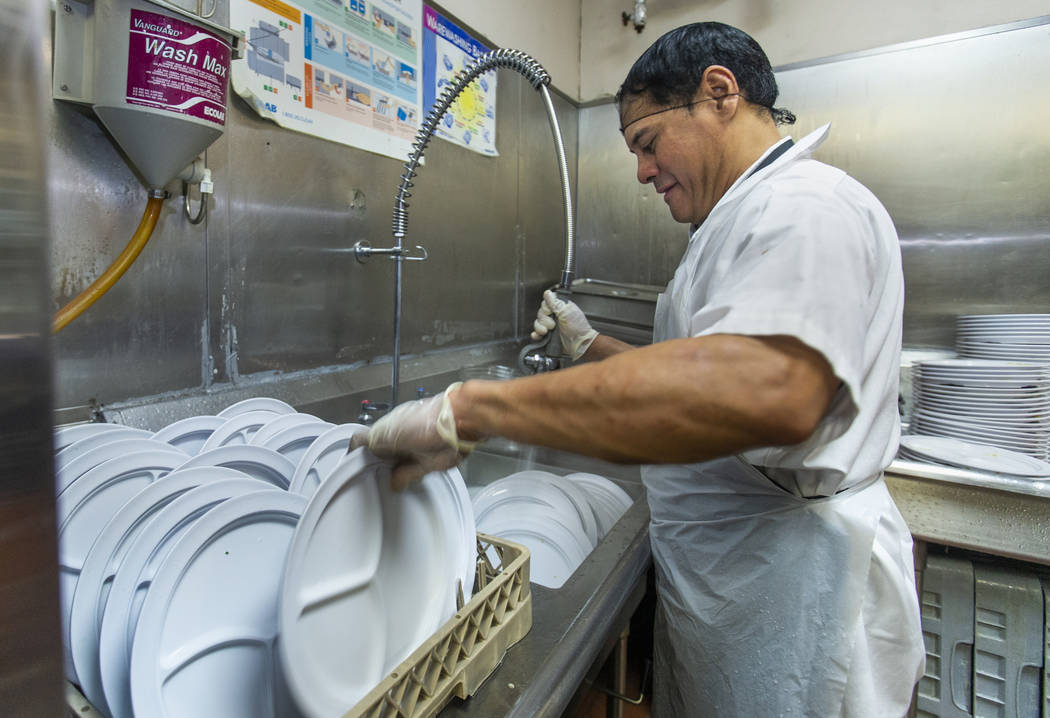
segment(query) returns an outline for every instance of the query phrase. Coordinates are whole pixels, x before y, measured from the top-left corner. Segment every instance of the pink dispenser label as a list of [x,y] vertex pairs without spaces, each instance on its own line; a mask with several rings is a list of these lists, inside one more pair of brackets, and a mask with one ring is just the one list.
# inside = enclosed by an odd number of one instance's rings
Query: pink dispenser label
[[126,101],[130,104],[142,105],[191,116],[224,126],[231,50],[227,41],[209,30],[178,19],[150,12],[131,10]]

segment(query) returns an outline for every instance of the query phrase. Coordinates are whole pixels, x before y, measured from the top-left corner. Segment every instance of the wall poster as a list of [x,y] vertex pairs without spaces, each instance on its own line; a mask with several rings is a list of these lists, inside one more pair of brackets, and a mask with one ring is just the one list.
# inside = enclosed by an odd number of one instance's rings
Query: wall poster
[[245,58],[232,63],[231,78],[234,91],[249,102],[261,116],[270,118],[283,127],[403,160],[410,155],[412,141],[420,125],[422,47],[422,0],[230,0],[230,26],[246,33]]
[[[423,44],[423,106],[427,112],[457,73],[489,49],[431,7],[427,6],[423,9],[424,17]],[[483,74],[462,92],[439,123],[435,135],[488,156],[498,156],[495,134],[497,71],[493,69]]]

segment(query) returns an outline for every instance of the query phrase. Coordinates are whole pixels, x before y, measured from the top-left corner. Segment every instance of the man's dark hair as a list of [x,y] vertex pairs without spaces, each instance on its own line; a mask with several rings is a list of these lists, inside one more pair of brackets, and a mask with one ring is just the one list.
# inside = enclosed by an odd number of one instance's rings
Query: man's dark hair
[[616,96],[617,105],[622,108],[624,100],[646,94],[654,103],[662,105],[684,104],[693,100],[705,70],[712,65],[720,65],[730,70],[735,77],[745,100],[768,110],[776,124],[792,124],[795,120],[795,115],[786,109],[774,107],[778,90],[769,60],[759,44],[751,36],[736,28],[719,22],[702,22],[682,26],[666,33],[650,46],[633,65]]

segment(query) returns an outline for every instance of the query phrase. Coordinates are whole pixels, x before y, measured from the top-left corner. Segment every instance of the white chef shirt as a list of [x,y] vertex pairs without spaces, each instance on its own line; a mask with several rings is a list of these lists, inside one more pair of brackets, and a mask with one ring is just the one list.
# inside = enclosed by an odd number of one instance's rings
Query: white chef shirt
[[900,431],[897,406],[902,313],[904,293],[898,237],[888,212],[871,192],[841,170],[808,158],[810,153],[826,138],[828,125],[808,135],[766,168],[748,170],[726,193],[691,239],[679,272],[688,276],[675,279],[675,295],[681,287],[691,308],[689,335],[733,334],[758,336],[789,335],[823,354],[842,383],[829,410],[810,438],[798,445],[751,450],[741,456],[786,489],[803,497],[830,495],[880,473],[896,453]]

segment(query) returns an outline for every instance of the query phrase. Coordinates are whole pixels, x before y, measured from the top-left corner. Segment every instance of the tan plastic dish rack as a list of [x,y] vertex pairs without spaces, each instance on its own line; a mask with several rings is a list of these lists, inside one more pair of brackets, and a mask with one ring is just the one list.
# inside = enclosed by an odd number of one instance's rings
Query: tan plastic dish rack
[[[342,718],[433,718],[454,696],[464,699],[474,694],[481,685],[502,661],[508,649],[528,633],[532,625],[531,596],[529,581],[530,551],[522,545],[479,533],[477,544],[478,549],[477,592],[436,632],[349,711]],[[66,681],[66,703],[73,713],[84,718],[101,718],[76,687]]]
[[522,545],[478,533],[478,592],[449,620],[342,718],[432,718],[455,696],[464,699],[472,695],[502,661],[508,649],[527,634],[532,625],[531,596],[529,585],[529,550]]

